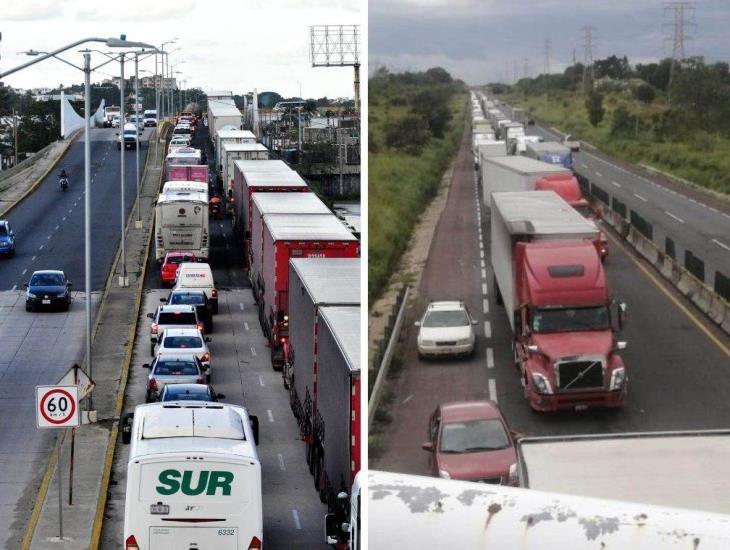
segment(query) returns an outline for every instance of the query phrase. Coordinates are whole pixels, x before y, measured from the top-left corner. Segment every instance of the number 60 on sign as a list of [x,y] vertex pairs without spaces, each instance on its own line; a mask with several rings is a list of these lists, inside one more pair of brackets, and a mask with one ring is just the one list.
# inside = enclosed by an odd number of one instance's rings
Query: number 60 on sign
[[79,426],[78,386],[36,386],[36,410],[37,424],[38,428],[60,428],[75,427]]

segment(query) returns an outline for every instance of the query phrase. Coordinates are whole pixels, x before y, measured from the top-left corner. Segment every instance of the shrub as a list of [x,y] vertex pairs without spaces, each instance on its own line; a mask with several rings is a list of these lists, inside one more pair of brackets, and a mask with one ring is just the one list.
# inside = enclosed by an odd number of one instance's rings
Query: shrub
[[418,149],[428,141],[430,134],[427,123],[422,117],[415,114],[407,114],[397,118],[386,125],[385,136],[387,146],[393,148],[404,148],[406,147]]

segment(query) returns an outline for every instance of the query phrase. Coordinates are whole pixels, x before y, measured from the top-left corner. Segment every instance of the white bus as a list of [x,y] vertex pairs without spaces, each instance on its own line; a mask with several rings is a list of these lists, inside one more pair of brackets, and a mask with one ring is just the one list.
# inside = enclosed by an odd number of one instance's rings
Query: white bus
[[226,404],[188,401],[156,403],[137,406],[134,412],[124,417],[122,425],[122,442],[131,445],[127,473],[123,546],[125,550],[209,549],[220,550],[253,550],[262,548],[263,529],[261,465],[257,456],[258,420],[241,407]]
[[172,190],[160,194],[155,209],[155,257],[157,261],[162,261],[168,251],[185,251],[194,252],[198,258],[207,259],[209,254],[209,223],[208,194],[195,191],[189,191]]

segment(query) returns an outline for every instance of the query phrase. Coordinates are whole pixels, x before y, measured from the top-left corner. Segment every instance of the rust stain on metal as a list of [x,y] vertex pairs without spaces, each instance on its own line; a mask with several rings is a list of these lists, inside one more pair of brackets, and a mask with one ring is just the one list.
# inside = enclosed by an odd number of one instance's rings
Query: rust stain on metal
[[497,503],[493,503],[489,505],[488,510],[487,508],[488,512],[487,520],[485,525],[485,529],[489,527],[488,526],[493,516],[502,510],[502,506]]

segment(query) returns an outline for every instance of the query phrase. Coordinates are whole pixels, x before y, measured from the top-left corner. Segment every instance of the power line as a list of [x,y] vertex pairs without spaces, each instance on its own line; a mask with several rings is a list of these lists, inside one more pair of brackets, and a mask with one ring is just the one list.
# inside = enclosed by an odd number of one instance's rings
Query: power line
[[[596,30],[595,26],[587,25],[582,27],[584,42],[584,56],[583,79],[583,85],[584,91],[587,87],[587,82],[589,77],[592,89],[594,80],[593,55],[593,45],[594,37],[592,32]],[[590,77],[587,75],[590,70]]]
[[665,37],[665,41],[672,40],[672,62],[670,68],[669,87],[672,84],[676,65],[686,58],[685,42],[694,39],[689,34],[688,29],[696,29],[694,18],[695,2],[674,1],[664,3],[664,14],[665,18],[671,13],[671,21],[663,24],[664,29],[672,28],[672,35]]

